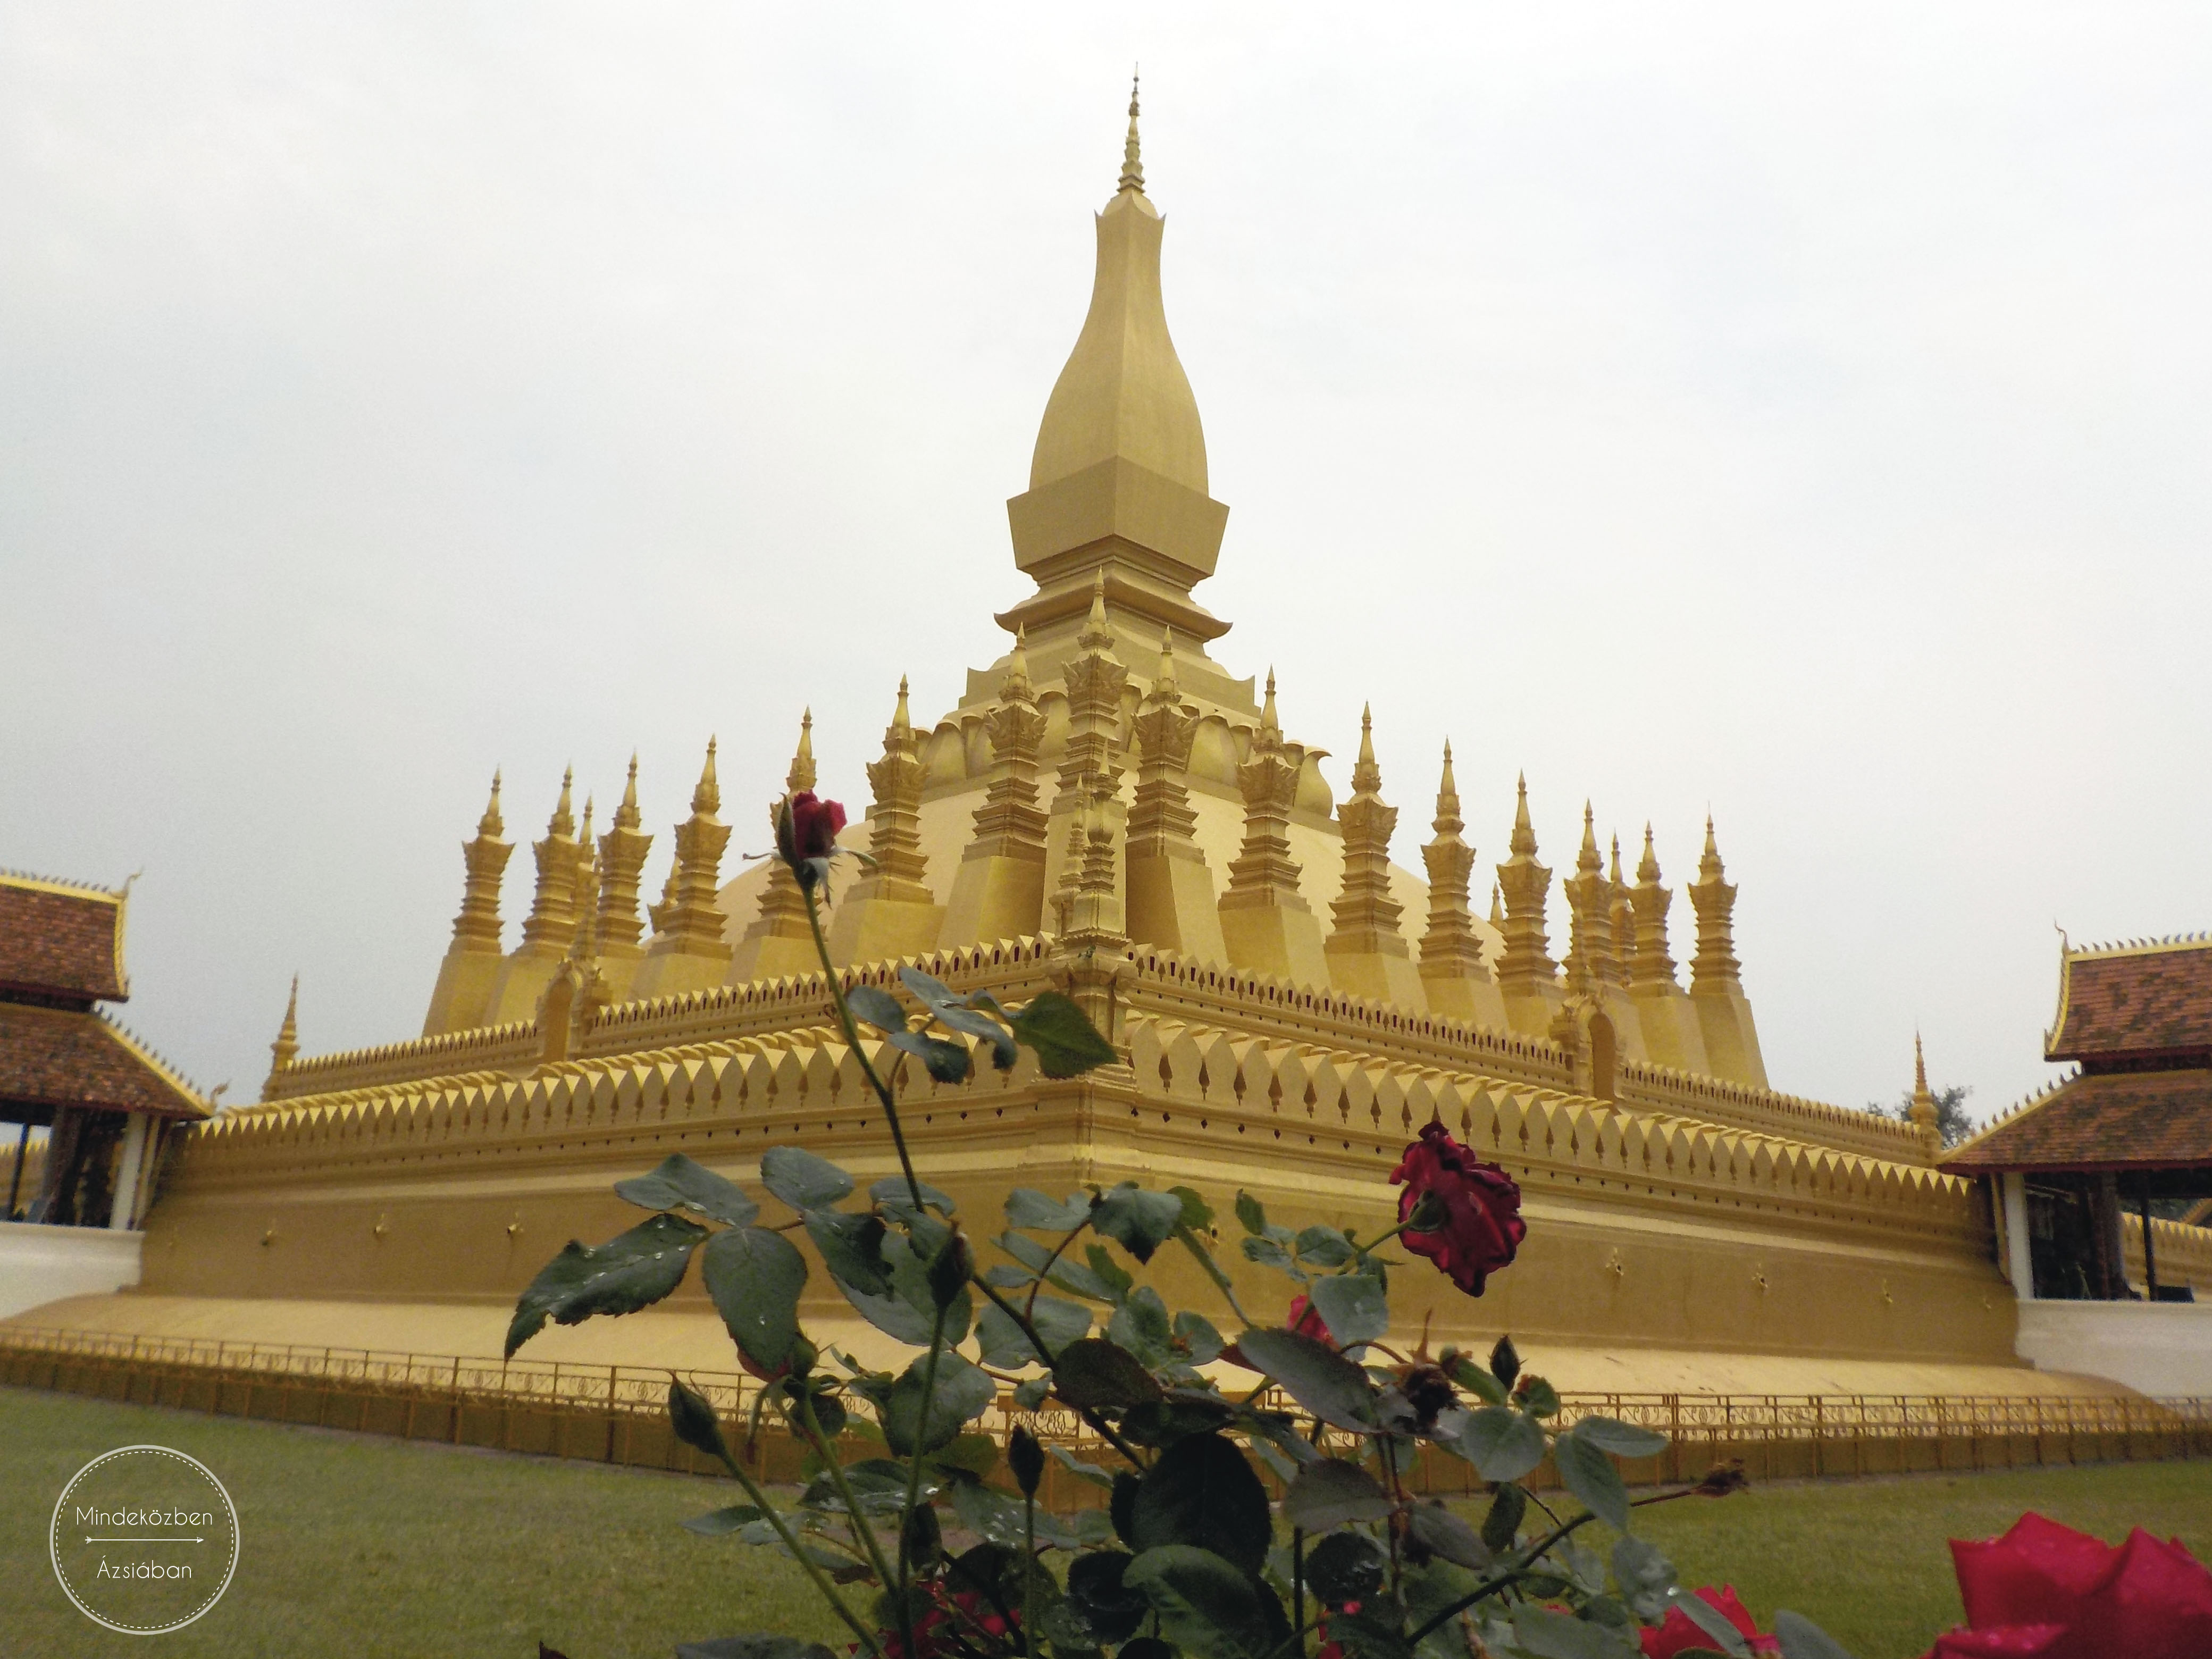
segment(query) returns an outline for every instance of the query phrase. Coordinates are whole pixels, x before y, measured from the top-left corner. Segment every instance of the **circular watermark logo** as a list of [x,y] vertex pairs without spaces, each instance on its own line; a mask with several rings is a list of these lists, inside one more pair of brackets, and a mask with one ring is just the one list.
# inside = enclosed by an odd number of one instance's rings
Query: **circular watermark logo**
[[58,1581],[74,1604],[90,1619],[110,1630],[130,1634],[161,1634],[191,1624],[210,1608],[226,1590],[237,1565],[240,1540],[236,1511],[223,1485],[202,1462],[169,1448],[137,1444],[109,1451],[82,1468],[62,1492],[50,1525],[50,1553]]

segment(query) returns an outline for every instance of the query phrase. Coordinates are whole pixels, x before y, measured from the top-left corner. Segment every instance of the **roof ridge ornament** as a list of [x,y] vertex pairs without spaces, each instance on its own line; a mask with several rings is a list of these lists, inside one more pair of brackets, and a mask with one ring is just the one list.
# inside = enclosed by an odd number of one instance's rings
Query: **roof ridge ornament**
[[1128,111],[1129,124],[1126,138],[1122,169],[1117,184],[1116,193],[1133,191],[1140,195],[1145,194],[1145,183],[1140,155],[1139,125],[1139,72],[1133,66],[1132,91]]

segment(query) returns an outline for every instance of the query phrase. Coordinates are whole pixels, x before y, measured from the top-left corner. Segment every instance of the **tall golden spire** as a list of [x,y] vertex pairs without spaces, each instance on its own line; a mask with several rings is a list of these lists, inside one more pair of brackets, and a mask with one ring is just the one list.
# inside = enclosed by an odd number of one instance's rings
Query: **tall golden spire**
[[1919,1131],[1931,1154],[1939,1153],[1942,1148],[1941,1115],[1939,1104],[1929,1087],[1921,1036],[1916,1030],[1915,1039],[1915,1084],[1908,1110],[1909,1120]]
[[642,928],[638,909],[640,878],[653,837],[643,833],[637,795],[638,758],[635,751],[629,762],[624,792],[608,831],[599,839],[599,870],[596,941],[599,955],[624,960],[636,956]]
[[1571,988],[1592,994],[1618,981],[1619,974],[1614,946],[1612,915],[1613,889],[1606,877],[1595,830],[1593,805],[1586,800],[1583,838],[1578,853],[1576,876],[1564,884],[1571,910],[1571,948],[1565,965]]
[[299,1051],[296,1013],[299,977],[295,973],[292,980],[288,1006],[276,1039],[270,1046],[272,1064],[261,1091],[260,1098],[264,1103],[276,1099],[282,1079]]
[[[1382,779],[1373,746],[1371,705],[1363,705],[1361,740],[1352,776],[1352,793],[1336,808],[1345,864],[1339,896],[1332,907],[1333,930],[1325,944],[1333,955],[1388,956],[1410,959],[1400,927],[1403,910],[1390,893],[1389,850],[1399,815],[1379,794]],[[1367,994],[1387,995],[1387,988],[1376,982],[1365,989]]]
[[477,825],[477,836],[489,839],[496,839],[503,835],[503,822],[501,809],[501,772],[496,767],[486,809]]
[[1140,157],[1139,126],[1139,76],[1133,71],[1131,99],[1128,107],[1129,124],[1126,138],[1123,164],[1117,186],[1117,193],[1133,191],[1142,194],[1144,188],[1144,177]]
[[465,872],[464,900],[454,923],[455,946],[465,952],[497,955],[501,947],[500,890],[505,866],[514,848],[504,840],[501,802],[501,775],[495,769],[486,808],[477,825],[476,837],[463,845]]
[[1608,880],[1610,915],[1612,921],[1618,981],[1626,984],[1629,979],[1629,966],[1635,953],[1637,935],[1635,915],[1630,889],[1623,877],[1619,833],[1615,831],[1611,837],[1611,861]]
[[1507,911],[1504,926],[1504,946],[1497,965],[1498,981],[1508,995],[1529,994],[1554,983],[1556,967],[1548,952],[1545,907],[1553,872],[1536,860],[1537,844],[1528,809],[1524,773],[1518,778],[1516,817],[1509,844],[1510,858],[1497,868]]
[[1162,216],[1145,192],[1133,85],[1123,166],[1115,194],[1097,217],[1094,288],[1081,331],[1052,390],[1036,434],[1028,489],[1007,503],[1016,564],[1038,581],[1038,592],[999,617],[1008,629],[1028,623],[1038,648],[1064,653],[1082,618],[1094,570],[1110,568],[1115,609],[1203,643],[1227,629],[1190,597],[1192,587],[1215,571],[1228,509],[1210,498],[1206,449],[1198,405],[1169,331],[1161,284]]
[[[803,711],[800,734],[791,766],[787,776],[787,789],[793,793],[812,790],[816,785],[817,775],[811,739],[811,714],[810,707]],[[709,771],[712,768],[712,745],[710,742],[709,751]]]
[[710,737],[699,781],[693,793],[691,816],[674,830],[675,859],[672,892],[656,918],[661,928],[651,949],[660,955],[678,954],[726,961],[727,947],[723,941],[724,917],[718,901],[720,861],[732,830],[717,817],[720,799],[716,772],[716,738]]
[[1697,918],[1697,947],[1692,963],[1693,993],[1729,989],[1740,987],[1740,964],[1733,951],[1732,912],[1738,889],[1728,883],[1716,840],[1712,817],[1709,812],[1703,852],[1698,868],[1698,880],[1690,884],[1689,890]]
[[[742,981],[765,975],[756,972],[766,960],[769,972],[789,970],[780,966],[784,957],[790,957],[796,966],[801,960],[794,951],[775,941],[808,941],[811,951],[811,929],[805,901],[789,866],[778,857],[768,860],[768,878],[760,897],[758,915],[741,940],[731,971]],[[799,737],[787,777],[787,790],[793,793],[813,789],[817,777],[811,741],[811,707],[803,712]],[[780,807],[771,804],[769,814],[772,827]]]
[[550,818],[545,838],[533,844],[538,875],[532,908],[521,930],[522,954],[558,958],[567,954],[574,935],[576,916],[575,901],[580,872],[574,818],[572,810],[573,767],[565,770],[559,801]]
[[1274,672],[1271,665],[1266,679],[1265,696],[1256,740],[1264,740],[1279,744],[1283,736],[1276,707],[1276,679]]
[[1420,969],[1423,980],[1431,982],[1431,1006],[1440,1000],[1435,982],[1467,980],[1486,981],[1491,977],[1482,963],[1481,942],[1474,929],[1470,905],[1469,880],[1477,850],[1463,840],[1464,822],[1454,770],[1449,740],[1445,741],[1432,828],[1434,838],[1421,849],[1430,887],[1426,928],[1420,945]]
[[1676,986],[1676,965],[1670,954],[1667,921],[1672,901],[1672,891],[1661,884],[1662,872],[1656,856],[1651,826],[1647,823],[1642,856],[1637,870],[1637,884],[1628,890],[1635,923],[1632,947],[1626,958],[1627,975],[1632,989]]

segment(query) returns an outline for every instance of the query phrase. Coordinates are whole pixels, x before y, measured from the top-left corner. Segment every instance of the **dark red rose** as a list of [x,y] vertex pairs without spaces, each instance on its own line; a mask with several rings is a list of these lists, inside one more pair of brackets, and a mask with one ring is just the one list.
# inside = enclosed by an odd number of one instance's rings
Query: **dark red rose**
[[2125,1654],[2131,1659],[2185,1659],[2212,1653],[2212,1574],[2176,1540],[2162,1543],[2138,1528],[2117,1549],[2031,1511],[1998,1540],[1953,1542],[1951,1547],[1968,1625],[1938,1639],[1927,1659],[1992,1659],[2031,1655],[2035,1659],[2099,1659],[2100,1656]]
[[1307,1295],[1300,1294],[1294,1297],[1289,1308],[1285,1328],[1295,1333],[1334,1346],[1334,1339],[1316,1310],[1313,1308]]
[[1437,1222],[1432,1229],[1400,1234],[1400,1243],[1410,1252],[1429,1258],[1467,1294],[1480,1296],[1487,1274],[1510,1264],[1526,1232],[1517,1185],[1499,1166],[1481,1161],[1450,1136],[1441,1123],[1433,1121],[1424,1127],[1419,1139],[1407,1146],[1389,1178],[1402,1187],[1398,1216],[1401,1224],[1413,1218],[1425,1199],[1433,1200],[1422,1218]]
[[[1686,1650],[1711,1649],[1715,1640],[1677,1607],[1669,1608],[1663,1624],[1640,1632],[1641,1646],[1646,1659],[1671,1659]],[[1753,1654],[1771,1654],[1782,1651],[1776,1638],[1758,1633],[1753,1618],[1737,1596],[1731,1585],[1717,1589],[1705,1586],[1694,1591],[1696,1597],[1719,1613],[1745,1639]]]
[[830,857],[837,851],[836,837],[848,822],[842,803],[818,799],[811,790],[791,795],[778,822],[779,850],[787,861],[795,865],[805,860]]

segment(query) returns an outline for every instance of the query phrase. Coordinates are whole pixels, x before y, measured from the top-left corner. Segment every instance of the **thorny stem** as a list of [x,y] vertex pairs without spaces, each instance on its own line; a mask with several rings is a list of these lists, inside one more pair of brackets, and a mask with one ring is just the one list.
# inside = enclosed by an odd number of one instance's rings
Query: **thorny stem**
[[863,1546],[881,1582],[888,1586],[892,1581],[891,1573],[873,1529],[855,1498],[842,1466],[820,1425],[811,1395],[801,1393],[796,1414],[811,1443],[825,1465],[825,1470],[846,1508],[849,1525]]
[[718,1446],[718,1455],[773,1528],[788,1553],[798,1561],[818,1593],[853,1632],[872,1659],[885,1659],[874,1632],[853,1612],[812,1558],[803,1551],[794,1534],[773,1506],[768,1494],[729,1453],[726,1445]]
[[[1402,1508],[1406,1500],[1400,1480],[1395,1446],[1392,1437],[1384,1435],[1379,1438],[1378,1449],[1389,1480],[1393,1500]],[[1402,1572],[1397,1516],[1394,1514],[1388,1532],[1392,1592],[1394,1595],[1402,1595]]]
[[[1015,1322],[1048,1370],[1054,1364],[1054,1356],[1032,1322],[980,1274],[972,1274],[970,1282]],[[1076,1407],[1079,1416],[1139,1471],[1147,1465],[1125,1438],[1091,1408]]]
[[1033,1589],[1036,1568],[1035,1521],[1036,1501],[1034,1492],[1025,1492],[1024,1524],[1024,1579],[1023,1583],[1022,1650],[1026,1653],[1035,1653],[1035,1627],[1033,1619]]
[[943,1333],[949,1308],[941,1304],[936,1310],[930,1345],[924,1361],[923,1382],[906,1498],[900,1516],[898,1587],[903,1653],[910,1657],[917,1653],[909,1589],[911,1517],[919,1502],[924,1447],[929,1437],[939,1360],[944,1346]]
[[831,961],[821,923],[814,885],[801,884],[812,936],[848,1046],[858,1060],[867,1079],[883,1106],[915,1209],[919,1213],[924,1207],[921,1187],[906,1144],[894,1097],[863,1049],[854,1021],[848,1006],[839,975]]
[[1305,1621],[1304,1611],[1305,1594],[1304,1578],[1304,1529],[1294,1528],[1292,1534],[1293,1596],[1293,1626],[1302,1627]]

